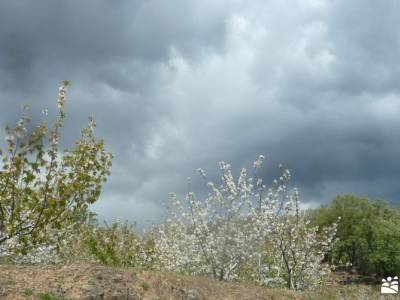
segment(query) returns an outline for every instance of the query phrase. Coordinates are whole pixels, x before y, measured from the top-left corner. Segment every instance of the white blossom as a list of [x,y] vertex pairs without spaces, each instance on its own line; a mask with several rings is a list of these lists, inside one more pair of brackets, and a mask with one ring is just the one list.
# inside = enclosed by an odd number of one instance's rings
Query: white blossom
[[[315,287],[330,270],[326,264],[322,263],[325,253],[330,249],[336,228],[329,228],[321,232],[315,227],[310,226],[304,212],[300,211],[299,195],[297,189],[289,190],[287,186],[291,177],[290,171],[281,169],[282,173],[279,182],[275,180],[270,188],[262,184],[261,178],[257,179],[255,187],[247,177],[246,169],[242,169],[236,185],[230,170],[230,165],[220,161],[219,167],[222,174],[220,187],[210,182],[206,183],[212,192],[202,201],[197,200],[194,192],[188,192],[185,202],[181,202],[175,195],[174,200],[175,209],[166,223],[157,229],[158,234],[156,242],[161,269],[189,274],[207,274],[216,279],[229,281],[243,279],[247,276],[263,285],[286,285],[293,289],[307,289]],[[257,170],[260,166],[265,156],[259,156],[253,165]],[[251,270],[250,274],[242,273],[242,267]],[[204,177],[205,173],[201,168],[197,170]]]

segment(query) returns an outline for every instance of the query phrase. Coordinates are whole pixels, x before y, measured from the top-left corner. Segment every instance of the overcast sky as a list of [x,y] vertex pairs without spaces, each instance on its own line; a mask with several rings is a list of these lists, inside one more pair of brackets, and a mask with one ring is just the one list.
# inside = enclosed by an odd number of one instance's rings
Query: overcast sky
[[[249,167],[259,153],[266,156],[263,174],[268,183],[277,175],[279,162],[292,171],[292,184],[299,188],[302,200],[308,207],[328,202],[337,194],[350,193],[383,198],[397,205],[400,199],[400,3],[396,0],[371,1],[275,0],[230,0],[145,0],[107,0],[63,1],[45,0],[1,0],[0,5],[0,124],[13,123],[19,119],[21,103],[31,105],[31,114],[37,121],[44,107],[55,115],[57,90],[63,78],[71,81],[66,103],[67,119],[63,134],[63,144],[69,147],[78,136],[89,114],[93,114],[98,125],[96,135],[106,140],[107,147],[115,156],[112,173],[94,210],[108,221],[128,219],[143,227],[162,218],[169,192],[177,192],[182,198],[187,190],[186,177],[196,177],[195,169],[202,166],[212,179],[218,181],[218,160],[230,162],[236,176],[240,167]],[[194,181],[196,190],[201,190],[201,181]]]

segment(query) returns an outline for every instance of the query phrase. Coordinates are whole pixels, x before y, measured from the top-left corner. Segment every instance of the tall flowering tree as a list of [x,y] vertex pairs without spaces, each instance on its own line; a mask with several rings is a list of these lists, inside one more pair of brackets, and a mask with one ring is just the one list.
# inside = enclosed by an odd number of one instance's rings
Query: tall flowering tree
[[291,178],[290,172],[280,166],[281,174],[278,180],[274,180],[272,186],[267,189],[263,186],[258,194],[259,205],[252,210],[252,220],[257,229],[258,243],[257,250],[252,257],[251,268],[253,272],[252,277],[262,284],[285,284],[288,288],[298,290],[311,289],[319,285],[330,271],[329,265],[324,262],[325,256],[332,248],[336,231],[336,224],[321,229],[316,226],[310,226],[310,222],[305,211],[301,210],[298,189],[288,189]]
[[[51,127],[44,120],[30,131],[28,127],[30,120],[25,112],[15,127],[6,126],[6,134],[7,150],[0,150],[2,161],[0,175],[0,255],[13,250],[25,252],[32,246],[46,243],[50,238],[54,238],[72,225],[85,219],[88,206],[96,201],[100,194],[102,186],[106,180],[111,166],[112,155],[105,150],[103,140],[97,140],[94,135],[95,124],[93,119],[89,117],[88,126],[82,130],[82,135],[76,142],[75,147],[59,152],[60,130],[63,126],[65,115],[65,98],[68,82],[64,81],[59,89],[58,100],[58,115]],[[47,111],[42,112],[47,116]]]
[[[269,222],[268,226],[264,227],[269,229],[264,233],[264,242],[256,255],[258,259],[254,261],[255,271],[255,277],[259,282],[265,284],[283,282],[288,288],[297,290],[312,289],[319,285],[326,277],[330,272],[330,266],[324,260],[326,255],[332,248],[336,231],[336,224],[330,227],[320,228],[316,226],[311,226],[310,221],[307,217],[306,212],[300,209],[299,195],[297,189],[289,191],[284,183],[290,179],[290,173],[286,170],[280,178],[281,186],[274,182],[275,187],[271,189],[269,195],[275,198],[278,196],[280,199],[272,217],[267,218]],[[265,222],[265,212],[261,211],[256,218]]]
[[277,269],[282,270],[280,279],[281,278],[285,281],[288,288],[297,290],[312,289],[319,285],[326,277],[330,272],[330,266],[324,260],[327,253],[331,249],[333,240],[336,230],[336,225],[321,230],[317,227],[309,226],[309,222],[305,217],[304,212],[297,211],[296,214],[288,218],[283,217],[276,222],[270,238],[271,248],[272,255],[279,258],[276,262]]
[[[305,289],[314,287],[329,270],[323,262],[325,253],[330,249],[334,235],[334,228],[324,229],[322,234],[318,227],[310,227],[306,217],[301,210],[297,189],[289,190],[290,172],[282,169],[279,180],[275,180],[270,188],[265,187],[261,179],[248,178],[246,169],[242,169],[236,182],[233,177],[229,165],[221,161],[220,166],[222,184],[218,186],[210,182],[206,185],[211,189],[208,197],[202,201],[197,200],[193,192],[188,192],[185,203],[172,194],[175,209],[165,224],[158,228],[159,235],[156,241],[162,268],[192,274],[207,274],[218,280],[238,280],[251,278],[261,284],[282,283],[293,289]],[[256,174],[265,159],[260,155],[254,163],[254,173]],[[199,173],[206,179],[205,172],[199,168]]]
[[[251,203],[252,186],[247,179],[246,169],[242,170],[238,184],[235,183],[229,165],[221,161],[219,165],[221,173],[222,184],[216,187],[212,182],[207,183],[210,193],[204,201],[199,201],[193,192],[189,192],[186,196],[186,203],[182,202],[172,193],[172,199],[176,209],[167,223],[160,227],[159,232],[160,236],[156,240],[159,250],[160,260],[166,269],[193,274],[208,274],[217,280],[232,280],[237,278],[240,267],[251,255],[254,236],[255,232],[252,225],[247,220],[250,216],[249,211]],[[205,172],[201,169],[197,169],[202,177],[206,178]]]

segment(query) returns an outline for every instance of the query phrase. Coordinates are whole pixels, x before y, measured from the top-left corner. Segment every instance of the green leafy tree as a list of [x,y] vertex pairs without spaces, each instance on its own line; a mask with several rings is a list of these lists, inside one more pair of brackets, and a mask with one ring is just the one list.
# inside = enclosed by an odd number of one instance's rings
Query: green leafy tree
[[335,264],[351,266],[361,273],[368,274],[376,273],[381,274],[395,274],[400,268],[400,220],[399,213],[382,200],[375,200],[371,201],[366,198],[359,197],[354,195],[344,195],[335,197],[329,207],[322,207],[313,213],[313,221],[321,226],[329,225],[336,221],[339,216],[341,219],[337,228],[337,238],[339,239],[336,243],[331,254],[331,258]]
[[102,186],[106,180],[111,166],[112,155],[105,150],[103,140],[97,140],[94,135],[95,124],[93,119],[89,116],[88,126],[82,130],[82,135],[76,142],[75,147],[59,152],[60,130],[63,126],[65,115],[65,98],[68,82],[64,81],[59,90],[58,101],[58,115],[52,126],[48,125],[46,119],[30,130],[26,129],[30,122],[25,109],[22,117],[14,127],[6,126],[6,136],[7,148],[4,152],[0,149],[2,160],[0,175],[0,255],[6,251],[14,250],[24,253],[32,246],[48,242],[49,238],[62,235],[64,229],[85,219],[88,211],[88,206],[96,201],[100,194]]

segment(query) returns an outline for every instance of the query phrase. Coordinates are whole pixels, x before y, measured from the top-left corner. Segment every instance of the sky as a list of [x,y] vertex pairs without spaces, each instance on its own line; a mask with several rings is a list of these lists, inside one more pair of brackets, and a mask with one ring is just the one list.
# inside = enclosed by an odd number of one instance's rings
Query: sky
[[373,198],[382,198],[396,205],[400,204],[400,73],[400,5],[397,0],[372,1],[316,0],[191,0],[117,0],[56,1],[52,0],[1,0],[0,7],[0,124],[15,123],[21,116],[21,104],[28,104],[34,122],[40,120],[42,108],[48,108],[50,115],[55,115],[58,86],[64,78],[71,81],[66,104],[67,118],[62,133],[62,145],[69,148],[78,137],[91,113],[97,122],[96,136],[106,141],[106,147],[115,156],[110,176],[98,201],[93,208],[100,218],[110,221],[128,220],[143,228],[164,219],[170,192],[176,192],[181,199],[187,191],[187,177],[193,177],[192,189],[201,194],[204,187],[195,170],[201,166],[212,181],[219,183],[218,161],[231,163],[234,176],[244,167],[251,169],[253,160],[261,153],[266,157],[261,177],[269,184],[279,173],[279,163],[292,172],[292,186],[298,187],[304,207],[315,207],[327,203],[338,194],[352,193]]

